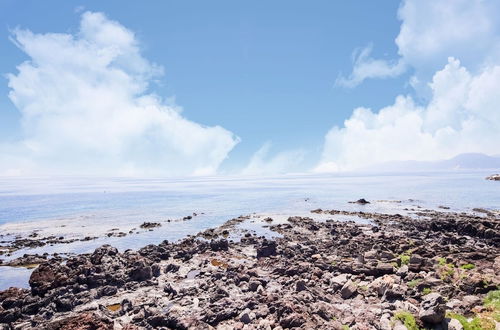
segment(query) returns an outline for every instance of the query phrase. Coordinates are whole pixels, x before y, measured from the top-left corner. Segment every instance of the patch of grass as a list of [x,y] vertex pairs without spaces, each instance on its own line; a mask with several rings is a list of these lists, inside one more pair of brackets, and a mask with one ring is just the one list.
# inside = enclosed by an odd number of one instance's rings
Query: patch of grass
[[408,265],[410,260],[410,256],[405,254],[403,254],[399,256],[400,260],[402,265]]
[[393,320],[398,320],[402,322],[406,327],[409,330],[418,330],[420,329],[417,324],[414,316],[410,313],[406,311],[399,311],[394,314]]
[[446,263],[446,259],[442,257],[438,258],[438,263],[440,266],[444,266]]
[[429,294],[433,291],[428,287],[426,287],[422,289],[422,294],[425,295]]
[[500,309],[500,290],[495,290],[488,292],[483,302],[485,307],[492,308],[498,310]]
[[455,272],[454,267],[456,266],[452,265],[454,264],[448,263],[441,267],[440,274],[440,279],[444,281],[452,277],[454,277],[453,276]]
[[416,279],[409,281],[407,284],[407,285],[409,288],[413,288],[417,286],[421,281],[421,279]]
[[486,318],[482,318],[478,316],[475,317],[471,320],[470,321],[465,317],[459,314],[453,313],[447,313],[447,317],[455,319],[459,321],[463,327],[464,330],[494,330],[495,328],[495,323],[490,319]]
[[342,330],[348,330],[351,328],[347,325],[342,325]]
[[465,270],[470,270],[475,268],[475,265],[470,263],[466,264],[465,264],[460,267]]

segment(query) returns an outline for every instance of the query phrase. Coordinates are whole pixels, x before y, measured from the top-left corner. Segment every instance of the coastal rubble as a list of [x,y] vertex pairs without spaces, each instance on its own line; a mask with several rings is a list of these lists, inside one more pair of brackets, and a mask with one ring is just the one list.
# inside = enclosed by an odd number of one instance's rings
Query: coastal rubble
[[128,250],[121,252],[109,245],[100,246],[93,253],[43,259],[30,278],[30,289],[11,288],[0,292],[0,329],[285,329],[290,328],[313,329],[371,329],[460,328],[463,322],[479,322],[484,329],[499,327],[498,318],[500,299],[500,216],[491,213],[473,214],[420,210],[412,216],[407,215],[316,209],[310,215],[346,215],[368,220],[362,223],[329,219],[318,221],[312,217],[294,216],[283,222],[262,220],[270,230],[280,236],[273,238],[255,235],[250,230],[237,237],[231,236],[241,223],[250,220],[249,216],[232,219],[223,225],[173,243],[165,241],[157,245],[148,245],[137,251]]

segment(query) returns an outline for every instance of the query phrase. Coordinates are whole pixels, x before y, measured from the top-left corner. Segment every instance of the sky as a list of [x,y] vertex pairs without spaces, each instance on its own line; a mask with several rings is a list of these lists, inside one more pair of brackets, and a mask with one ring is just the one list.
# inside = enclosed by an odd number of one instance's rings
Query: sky
[[492,155],[500,155],[500,35],[499,2],[491,0],[423,1],[282,1],[149,1],[147,5],[129,1],[88,1],[84,3],[72,0],[30,1],[0,0],[0,175],[63,174],[144,175],[176,176],[226,174],[268,174],[298,172],[330,172],[347,171],[390,161],[447,159],[462,153],[476,152]]

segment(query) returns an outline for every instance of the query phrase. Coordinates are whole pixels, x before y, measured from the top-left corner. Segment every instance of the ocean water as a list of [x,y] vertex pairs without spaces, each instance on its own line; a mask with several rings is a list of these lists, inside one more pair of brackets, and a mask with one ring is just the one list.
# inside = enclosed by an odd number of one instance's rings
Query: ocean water
[[[159,243],[165,239],[176,240],[208,228],[217,226],[234,217],[256,213],[260,214],[307,215],[314,208],[332,209],[361,210],[372,212],[401,212],[404,207],[418,207],[434,209],[441,205],[450,207],[450,211],[470,211],[476,207],[494,210],[500,209],[500,183],[483,179],[491,172],[481,171],[453,171],[449,172],[322,175],[293,175],[270,177],[220,177],[172,179],[90,178],[0,178],[0,236],[0,241],[5,241],[37,231],[44,235],[52,233],[66,237],[100,236],[114,228],[127,232],[145,221],[161,222],[163,226],[153,231],[146,231],[120,238],[113,237],[69,244],[58,244],[41,248],[20,250],[10,257],[16,257],[25,253],[47,253],[89,252],[104,243],[112,244],[120,249],[138,248],[151,243]],[[26,285],[30,271],[0,266],[0,289],[13,285]],[[362,197],[373,202],[365,206],[347,203]],[[189,221],[166,222],[194,213],[200,214]]]

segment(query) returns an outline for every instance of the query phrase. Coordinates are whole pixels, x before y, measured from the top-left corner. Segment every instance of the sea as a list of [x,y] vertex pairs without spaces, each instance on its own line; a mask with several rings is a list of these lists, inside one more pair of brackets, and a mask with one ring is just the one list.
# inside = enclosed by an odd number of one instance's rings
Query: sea
[[[437,172],[393,173],[297,174],[293,175],[246,177],[227,176],[215,177],[159,178],[43,177],[6,177],[0,178],[0,248],[11,240],[37,233],[40,237],[53,236],[66,238],[100,237],[89,241],[78,241],[68,244],[56,244],[17,251],[8,256],[4,254],[0,259],[6,260],[28,254],[57,253],[64,254],[92,252],[95,248],[103,244],[111,244],[121,250],[139,248],[149,244],[157,244],[164,240],[175,241],[209,228],[218,226],[230,219],[243,215],[261,214],[270,215],[310,215],[310,211],[316,208],[388,213],[400,213],[409,209],[436,209],[449,212],[471,212],[475,207],[495,211],[500,210],[500,183],[484,179],[493,172],[481,170],[454,170]],[[28,280],[32,270],[19,267],[0,266],[0,290],[13,286],[28,287]],[[143,222],[159,222],[162,226],[152,231],[138,229]],[[126,237],[107,237],[107,233],[119,231],[127,233]],[[372,203],[365,205],[348,203],[364,198]],[[181,221],[185,216],[192,216],[188,221]]]

